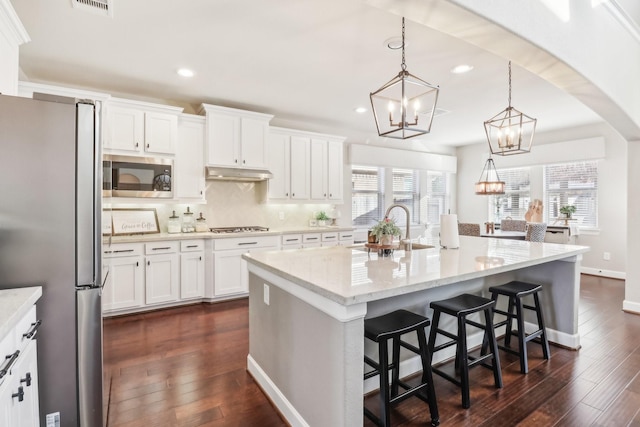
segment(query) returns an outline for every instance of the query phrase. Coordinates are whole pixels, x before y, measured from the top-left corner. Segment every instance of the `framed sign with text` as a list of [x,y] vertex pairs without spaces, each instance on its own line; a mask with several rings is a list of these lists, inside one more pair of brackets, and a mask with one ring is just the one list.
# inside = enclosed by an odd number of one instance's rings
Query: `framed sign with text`
[[[112,235],[116,236],[120,235],[145,234],[160,233],[156,209],[152,208],[134,208],[130,209],[120,208],[110,210]],[[107,224],[103,224],[103,231]],[[108,216],[104,214],[105,221]]]

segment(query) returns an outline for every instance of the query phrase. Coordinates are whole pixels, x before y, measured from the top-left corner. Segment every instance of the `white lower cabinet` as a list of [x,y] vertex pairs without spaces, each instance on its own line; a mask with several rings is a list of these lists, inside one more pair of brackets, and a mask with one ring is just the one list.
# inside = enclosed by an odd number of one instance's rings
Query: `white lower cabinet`
[[195,241],[181,241],[180,268],[180,300],[197,299],[204,297],[205,283],[205,263],[204,240],[199,240]]
[[39,324],[36,320],[36,311],[34,305],[7,335],[0,338],[0,368],[4,374],[0,378],[0,426],[4,427],[15,426],[36,427],[40,425],[39,418],[37,353],[37,344],[35,338],[35,331]]
[[214,297],[224,297],[238,295],[243,295],[248,293],[248,275],[246,262],[241,258],[244,253],[251,252],[273,250],[279,249],[280,236],[254,236],[248,237],[221,239],[214,240],[213,260],[214,284]]
[[145,280],[145,301],[147,305],[173,302],[179,300],[179,282],[180,278],[179,269],[178,242],[157,242],[145,244],[146,263]]
[[143,244],[114,244],[103,249],[103,280],[104,284],[102,298],[103,312],[107,313],[118,310],[133,309],[141,307],[145,305],[144,286],[144,269]]
[[352,231],[342,231],[338,233],[339,235],[338,245],[343,246],[350,246],[354,245],[354,232]]
[[303,246],[302,238],[302,234],[286,234],[282,236],[281,247],[283,250],[296,249],[301,249]]

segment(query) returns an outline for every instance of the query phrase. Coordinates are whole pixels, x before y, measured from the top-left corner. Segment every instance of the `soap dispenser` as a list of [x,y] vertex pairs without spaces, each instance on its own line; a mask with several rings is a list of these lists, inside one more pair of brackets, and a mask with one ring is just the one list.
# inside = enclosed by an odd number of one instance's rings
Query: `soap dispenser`
[[168,233],[180,233],[181,231],[181,223],[180,219],[176,214],[174,209],[172,216],[170,216],[168,222],[167,226],[168,230]]

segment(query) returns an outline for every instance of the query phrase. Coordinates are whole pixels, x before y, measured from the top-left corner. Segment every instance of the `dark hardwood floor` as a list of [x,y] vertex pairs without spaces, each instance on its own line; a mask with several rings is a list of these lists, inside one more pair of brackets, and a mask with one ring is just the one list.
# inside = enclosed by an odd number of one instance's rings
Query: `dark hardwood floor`
[[[277,426],[286,425],[245,369],[248,350],[248,305],[246,299],[216,304],[202,304],[104,320],[105,407],[108,417],[108,427],[133,426]],[[478,367],[471,370],[471,409],[461,408],[459,389],[436,375],[435,383],[442,426],[640,426],[640,316],[621,312],[624,289],[624,281],[582,275],[581,282],[579,325],[582,347],[578,352],[551,346],[551,360],[543,361],[540,345],[532,345],[529,354],[530,374],[520,375],[517,357],[501,351],[504,389],[494,389],[491,370]],[[403,427],[429,425],[428,405],[412,397],[394,408],[391,423]],[[367,396],[366,405],[375,411],[377,407],[377,395]],[[366,419],[365,426],[374,425]]]

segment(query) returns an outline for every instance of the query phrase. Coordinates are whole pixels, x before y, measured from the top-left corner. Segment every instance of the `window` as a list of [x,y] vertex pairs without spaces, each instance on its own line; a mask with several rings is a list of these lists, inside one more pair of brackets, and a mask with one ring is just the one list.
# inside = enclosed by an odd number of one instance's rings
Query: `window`
[[505,182],[505,194],[492,196],[489,197],[489,218],[498,223],[503,219],[509,217],[512,219],[524,219],[530,203],[530,168],[520,168],[504,169],[498,170],[498,174],[501,180]]
[[426,197],[423,198],[422,208],[423,216],[420,221],[430,225],[435,225],[439,224],[441,214],[446,214],[449,206],[449,198],[447,180],[447,174],[444,172],[427,172],[426,177]]
[[383,218],[384,214],[384,169],[375,167],[357,166],[352,166],[352,222],[354,226],[368,226],[373,225]]
[[589,161],[564,164],[544,166],[545,210],[545,219],[548,223],[552,223],[558,218],[563,216],[559,211],[562,206],[571,205],[576,206],[576,212],[571,216],[576,220],[572,223],[584,227],[596,228],[598,224],[597,214],[598,210],[598,166],[597,161]]
[[[419,180],[419,175],[418,171],[403,169],[392,169],[393,185],[393,203],[405,205],[409,210],[411,223],[418,224],[420,217],[420,203]],[[401,208],[393,211],[393,216],[398,224],[406,224],[406,213]]]

